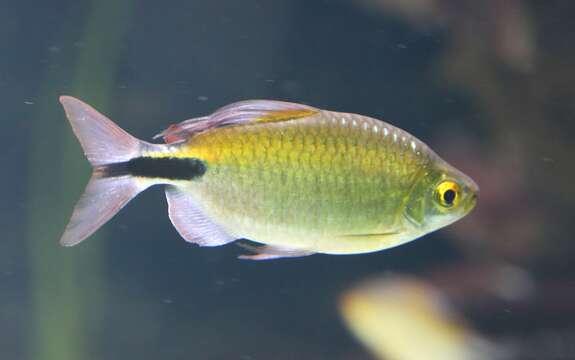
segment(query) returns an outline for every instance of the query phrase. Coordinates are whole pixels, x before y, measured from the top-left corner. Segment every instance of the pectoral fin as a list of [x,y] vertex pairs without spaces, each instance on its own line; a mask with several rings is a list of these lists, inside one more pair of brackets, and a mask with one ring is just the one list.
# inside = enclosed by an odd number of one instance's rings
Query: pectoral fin
[[168,204],[168,211],[170,220],[181,236],[187,241],[203,246],[217,246],[227,244],[237,239],[230,234],[207,215],[191,196],[183,192],[175,186],[167,186],[165,191]]
[[280,246],[270,245],[256,246],[238,242],[237,244],[243,248],[256,254],[250,255],[242,255],[238,256],[239,259],[252,260],[269,260],[281,258],[294,257],[299,257],[308,256],[314,254],[314,252],[304,250],[300,249],[296,249]]

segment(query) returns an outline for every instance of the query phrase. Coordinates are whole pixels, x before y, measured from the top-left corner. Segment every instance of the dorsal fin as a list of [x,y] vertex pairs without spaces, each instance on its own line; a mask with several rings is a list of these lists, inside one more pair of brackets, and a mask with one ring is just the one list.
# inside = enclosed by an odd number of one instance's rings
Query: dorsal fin
[[198,133],[206,131],[215,128],[269,122],[275,122],[292,120],[307,117],[318,112],[318,109],[305,105],[280,101],[266,100],[248,100],[234,103],[221,108],[209,116],[190,119],[177,124],[172,125],[165,130],[154,137],[155,138],[162,137],[166,143],[172,143],[182,141]]

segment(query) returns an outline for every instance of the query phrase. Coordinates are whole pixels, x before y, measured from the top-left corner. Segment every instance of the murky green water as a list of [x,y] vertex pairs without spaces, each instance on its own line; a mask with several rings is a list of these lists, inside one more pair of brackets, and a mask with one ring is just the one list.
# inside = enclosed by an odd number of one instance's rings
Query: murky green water
[[[57,1],[0,2],[0,92],[2,100],[2,199],[0,207],[0,359],[86,360],[91,359],[377,359],[377,353],[352,333],[342,318],[340,299],[367,278],[385,282],[389,275],[408,276],[441,295],[466,329],[512,359],[575,359],[575,280],[573,229],[574,199],[575,62],[573,14],[575,5],[569,1],[371,0],[169,1]],[[71,249],[57,245],[74,204],[90,175],[89,167],[56,99],[61,93],[76,96],[97,107],[139,138],[148,139],[171,123],[209,113],[220,106],[243,99],[279,99],[382,118],[418,136],[450,162],[473,177],[482,188],[478,207],[463,221],[411,243],[384,252],[351,256],[315,256],[267,262],[248,262],[235,259],[243,250],[234,245],[202,249],[183,241],[170,224],[160,187],[144,193],[88,241]],[[414,334],[413,347],[423,340]],[[383,316],[382,329],[392,321]]]

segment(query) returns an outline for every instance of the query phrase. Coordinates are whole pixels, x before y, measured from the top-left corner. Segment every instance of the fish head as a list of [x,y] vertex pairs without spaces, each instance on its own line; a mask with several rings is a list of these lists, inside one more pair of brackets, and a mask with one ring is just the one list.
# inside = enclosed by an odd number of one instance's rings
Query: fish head
[[422,171],[419,177],[415,182],[408,197],[403,214],[406,221],[406,226],[418,237],[446,226],[464,217],[475,207],[479,193],[479,187],[471,178],[438,157]]

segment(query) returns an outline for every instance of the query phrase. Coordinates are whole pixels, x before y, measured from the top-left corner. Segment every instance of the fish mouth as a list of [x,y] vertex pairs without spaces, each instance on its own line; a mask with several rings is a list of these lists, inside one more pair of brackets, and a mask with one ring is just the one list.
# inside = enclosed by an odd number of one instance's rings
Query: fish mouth
[[479,191],[477,188],[477,191],[476,191],[471,194],[469,199],[465,207],[464,208],[465,210],[465,214],[468,214],[477,204],[478,199],[479,195]]
[[465,190],[469,195],[465,205],[463,206],[465,214],[469,213],[476,205],[479,197],[480,189],[478,184],[472,179],[468,175],[463,175],[464,181]]
[[471,179],[469,179],[470,183],[469,188],[473,195],[473,199],[477,201],[480,191],[479,185],[474,181]]

